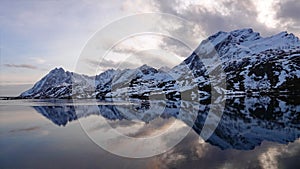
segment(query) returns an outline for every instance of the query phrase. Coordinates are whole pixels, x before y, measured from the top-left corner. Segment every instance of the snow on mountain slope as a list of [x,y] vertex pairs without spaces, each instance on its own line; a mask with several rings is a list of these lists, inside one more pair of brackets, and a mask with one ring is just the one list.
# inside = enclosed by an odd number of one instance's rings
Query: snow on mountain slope
[[106,96],[121,97],[127,95],[140,98],[145,97],[149,97],[150,93],[153,95],[164,95],[174,91],[176,91],[176,85],[173,78],[169,74],[165,72],[156,70],[156,69],[146,65],[141,66],[136,69],[126,69],[117,74],[113,79],[111,86],[112,86],[113,91]]
[[232,94],[237,93],[247,93],[260,92],[271,93],[286,92],[291,93],[300,92],[300,43],[299,38],[290,33],[284,32],[268,37],[261,37],[259,33],[255,32],[251,29],[241,29],[228,32],[219,32],[202,41],[193,53],[186,59],[182,63],[167,71],[159,70],[146,65],[133,69],[116,70],[110,69],[94,77],[90,77],[64,71],[62,68],[53,70],[38,82],[30,89],[19,96],[22,98],[89,98],[122,97],[128,97],[146,98],[152,95],[157,95],[160,99],[162,95],[168,98],[180,98],[182,93],[187,93],[191,95],[198,91],[201,97],[210,95],[211,87],[211,83],[219,84],[223,78],[217,74],[211,76],[210,72],[216,71],[219,67],[223,69],[226,75],[226,89],[216,89],[218,92],[225,91]]
[[220,32],[203,41],[195,51],[197,54],[207,66],[212,66],[217,63],[219,58],[221,60],[220,64],[225,72],[227,77],[226,76],[227,89],[229,93],[242,92],[289,92],[287,91],[299,92],[300,86],[299,76],[300,76],[300,40],[292,34],[288,34],[287,32],[282,32],[273,36],[264,38],[259,35],[259,33],[255,32],[251,29],[242,29],[229,32]]
[[[24,92],[20,95],[20,97],[25,98],[68,98],[72,95],[77,95],[77,97],[89,97],[88,95],[89,93],[94,92],[93,89],[94,84],[93,86],[94,81],[92,77],[84,76],[86,75],[81,75],[71,72],[65,71],[64,69],[60,68],[55,68],[39,81],[30,89]],[[77,92],[72,92],[72,86],[76,91]]]

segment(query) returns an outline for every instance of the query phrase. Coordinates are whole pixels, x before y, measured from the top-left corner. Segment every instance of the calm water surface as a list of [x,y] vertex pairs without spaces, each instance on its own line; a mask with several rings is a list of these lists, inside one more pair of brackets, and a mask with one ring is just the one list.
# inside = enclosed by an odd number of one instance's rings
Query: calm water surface
[[[180,106],[192,107],[193,103],[188,102],[183,104],[171,101],[164,105],[162,111],[158,113],[151,111],[151,105],[146,101],[140,102],[130,105],[120,103],[116,104],[99,102],[91,104],[87,101],[76,103],[61,101],[40,100],[36,101],[0,101],[0,168],[103,168],[107,169],[126,168],[206,168],[289,168],[293,169],[299,167],[300,151],[300,108],[299,97],[293,96],[280,96],[273,97],[261,96],[259,97],[235,97],[227,100],[225,109],[214,133],[205,141],[199,136],[208,112],[211,107],[208,103],[202,103],[195,114],[189,113],[188,109],[180,112]],[[174,147],[162,154],[147,158],[128,158],[115,155],[101,148],[90,139],[81,127],[81,120],[90,121],[97,121],[97,125],[85,130],[92,132],[96,130],[103,130],[102,132],[112,132],[108,130],[104,130],[101,124],[107,122],[115,130],[129,137],[142,138],[158,135],[171,127],[177,121],[181,122],[174,128],[191,128],[187,136]],[[122,148],[126,151],[130,151],[127,145],[120,142],[115,147]],[[169,140],[161,140],[161,144],[166,144]],[[142,152],[143,146],[152,146],[150,145],[139,145]]]

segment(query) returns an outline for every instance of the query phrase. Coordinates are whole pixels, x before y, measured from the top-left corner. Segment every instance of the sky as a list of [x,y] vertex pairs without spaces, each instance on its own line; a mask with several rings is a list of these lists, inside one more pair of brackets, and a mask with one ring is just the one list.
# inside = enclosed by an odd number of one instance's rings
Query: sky
[[[246,0],[242,1],[228,0],[213,1],[199,0],[170,1],[148,0],[112,0],[108,1],[78,0],[68,0],[64,1],[54,0],[32,0],[20,1],[0,0],[0,6],[0,85],[25,84],[33,84],[55,67],[61,67],[69,71],[75,71],[82,51],[91,38],[104,27],[127,16],[145,13],[165,13],[185,19],[194,26],[187,27],[173,27],[167,31],[171,35],[181,35],[193,44],[199,44],[203,37],[207,37],[219,31],[229,31],[244,28],[252,28],[263,36],[269,36],[284,31],[300,36],[300,0],[264,0]],[[103,59],[99,66],[97,60],[87,59],[82,61],[92,66],[100,67],[98,72],[91,72],[86,74],[92,75],[110,68],[118,67],[122,63],[130,68],[139,66],[145,62],[150,65],[158,68],[165,65],[174,66],[188,56],[190,51],[181,49],[176,41],[153,35],[144,35],[126,39],[110,53],[110,58]],[[167,54],[160,56],[156,50],[147,50],[159,48],[168,51],[168,49],[177,50],[178,56],[176,60],[172,59]],[[130,52],[135,52],[135,56],[127,57]],[[102,44],[112,45],[103,39]],[[139,25],[132,25],[133,29]],[[144,60],[138,56],[145,57]]]

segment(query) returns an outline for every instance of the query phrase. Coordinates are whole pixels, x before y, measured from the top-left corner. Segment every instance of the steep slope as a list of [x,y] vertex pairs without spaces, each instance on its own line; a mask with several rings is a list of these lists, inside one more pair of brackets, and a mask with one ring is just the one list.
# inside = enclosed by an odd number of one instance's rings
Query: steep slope
[[181,77],[186,77],[186,73],[184,73],[179,69],[184,66],[188,66],[193,73],[194,79],[201,90],[206,90],[210,87],[208,82],[212,80],[217,81],[221,78],[218,76],[208,76],[209,72],[203,67],[210,68],[212,72],[220,65],[226,74],[227,93],[256,92],[281,92],[300,93],[300,43],[299,39],[292,34],[288,34],[287,32],[282,32],[274,36],[263,38],[256,32],[251,29],[242,29],[229,32],[219,32],[205,40],[201,42],[197,49],[181,64],[173,69],[174,73],[180,72],[182,73]]
[[[84,75],[80,75],[75,73],[66,71],[62,68],[56,68],[52,70],[49,73],[39,81],[30,89],[24,92],[19,96],[22,98],[69,98],[73,95],[79,98],[82,97],[86,98],[91,96],[94,92],[94,82],[93,77],[89,77]],[[76,92],[72,92],[72,87],[74,88]]]

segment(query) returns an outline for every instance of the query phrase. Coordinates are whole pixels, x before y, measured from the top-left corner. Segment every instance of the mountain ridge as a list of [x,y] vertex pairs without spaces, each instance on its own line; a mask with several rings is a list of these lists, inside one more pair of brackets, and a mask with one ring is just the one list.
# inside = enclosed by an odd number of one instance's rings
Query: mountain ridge
[[[226,75],[226,89],[222,89],[228,94],[261,92],[268,93],[300,93],[300,42],[298,37],[291,33],[290,34],[285,31],[269,37],[261,37],[259,33],[254,31],[250,28],[246,28],[225,32],[221,31],[213,35],[202,41],[195,51],[180,64],[170,69],[156,69],[147,65],[143,65],[135,69],[127,69],[121,70],[109,69],[95,76],[88,76],[66,71],[61,68],[56,68],[52,70],[29,90],[21,93],[20,98],[99,98],[103,99],[107,97],[122,97],[126,96],[138,98],[146,98],[154,94],[158,96],[165,95],[170,99],[179,99],[182,93],[186,92],[190,94],[196,90],[202,96],[209,96],[211,89],[211,80],[220,81],[219,77],[210,77],[206,66],[214,66],[220,60],[220,64]],[[212,65],[206,65],[207,63]]]

